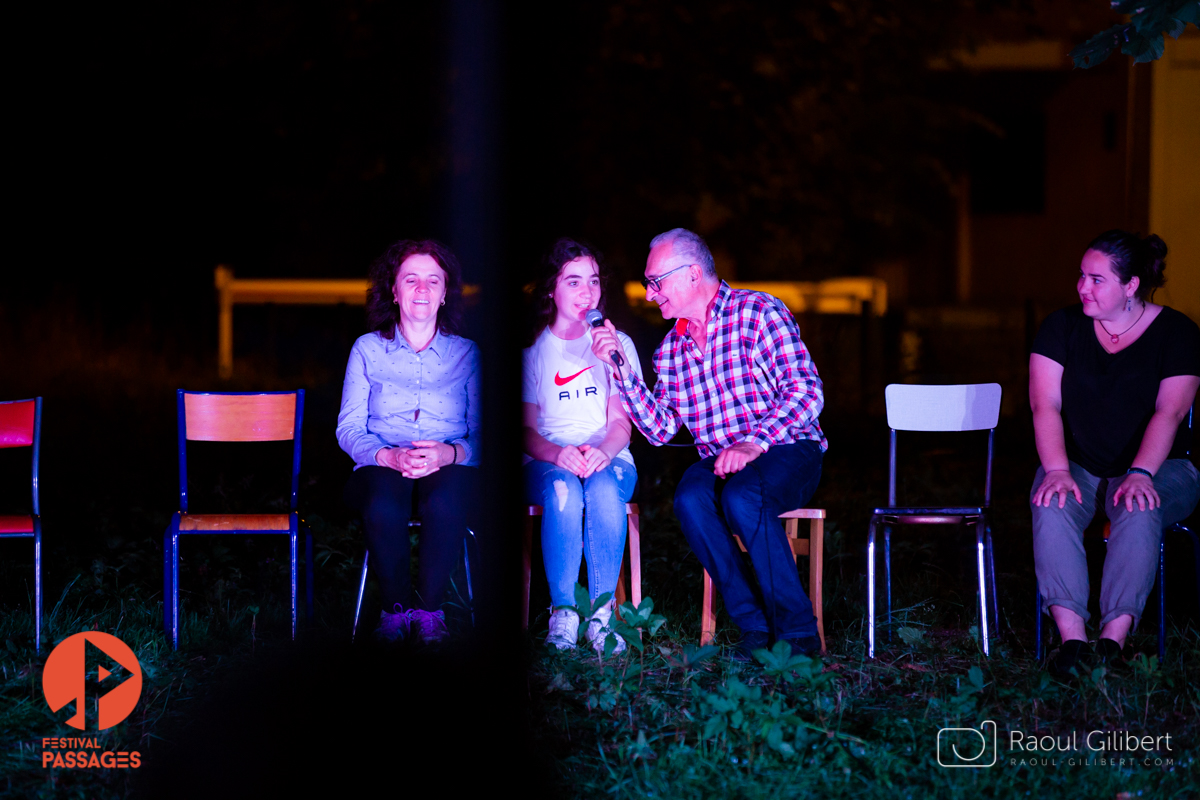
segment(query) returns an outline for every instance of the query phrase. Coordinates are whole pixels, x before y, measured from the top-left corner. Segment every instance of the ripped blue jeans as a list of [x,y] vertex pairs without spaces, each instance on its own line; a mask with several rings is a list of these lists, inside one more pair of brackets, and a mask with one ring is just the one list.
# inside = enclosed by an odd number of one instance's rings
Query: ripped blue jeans
[[625,459],[615,458],[605,468],[582,480],[574,474],[552,463],[534,460],[524,466],[528,502],[543,506],[541,541],[546,574],[553,607],[575,606],[574,587],[577,582],[582,558],[586,549],[589,594],[593,601],[603,593],[615,591],[623,556],[627,529],[626,504],[633,494],[637,478],[635,466]]

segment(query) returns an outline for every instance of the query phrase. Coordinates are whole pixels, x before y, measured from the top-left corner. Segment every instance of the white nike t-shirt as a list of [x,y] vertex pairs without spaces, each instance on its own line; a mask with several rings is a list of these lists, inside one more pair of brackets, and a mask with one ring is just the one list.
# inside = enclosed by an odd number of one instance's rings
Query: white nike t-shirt
[[[607,407],[609,396],[618,397],[615,371],[592,353],[590,332],[574,340],[559,339],[546,327],[532,346],[523,350],[523,381],[522,402],[538,405],[537,431],[540,435],[558,446],[598,445],[604,440],[607,424]],[[622,372],[642,375],[641,365],[631,339],[619,330],[616,335],[625,354]],[[616,456],[634,463],[627,446]],[[525,454],[525,464],[534,459]]]

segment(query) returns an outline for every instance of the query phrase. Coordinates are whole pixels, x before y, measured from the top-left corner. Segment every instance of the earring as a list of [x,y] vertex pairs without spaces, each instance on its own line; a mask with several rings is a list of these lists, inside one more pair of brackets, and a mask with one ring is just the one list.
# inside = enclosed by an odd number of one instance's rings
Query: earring
[[1132,308],[1132,299],[1131,297],[1127,297],[1126,311],[1130,311]]
[[445,304],[445,299],[442,299],[440,303],[441,306],[444,306]]

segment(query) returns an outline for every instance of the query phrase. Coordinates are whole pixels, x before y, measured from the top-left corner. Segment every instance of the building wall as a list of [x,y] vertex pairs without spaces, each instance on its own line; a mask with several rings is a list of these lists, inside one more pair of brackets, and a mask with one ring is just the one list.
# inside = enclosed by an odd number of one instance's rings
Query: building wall
[[1191,35],[1175,41],[1168,38],[1165,56],[1154,64],[1151,129],[1150,229],[1161,236],[1168,245],[1166,285],[1155,299],[1188,314],[1200,323],[1200,35]]
[[1045,205],[1041,214],[973,214],[971,219],[972,305],[1006,305],[1023,303],[1027,298],[1051,307],[1076,302],[1075,283],[1080,259],[1087,242],[1106,229],[1121,227],[1145,227],[1145,192],[1132,191],[1127,201],[1126,160],[1132,153],[1131,178],[1144,186],[1146,178],[1143,153],[1148,151],[1149,68],[1142,64],[1135,71],[1135,99],[1133,148],[1127,147],[1126,105],[1129,74],[1126,57],[1112,58],[1112,63],[1090,70],[1075,70],[1066,75],[1042,72],[1041,80],[1055,88],[1044,98],[1029,97],[1028,103],[1040,103],[1045,115]]

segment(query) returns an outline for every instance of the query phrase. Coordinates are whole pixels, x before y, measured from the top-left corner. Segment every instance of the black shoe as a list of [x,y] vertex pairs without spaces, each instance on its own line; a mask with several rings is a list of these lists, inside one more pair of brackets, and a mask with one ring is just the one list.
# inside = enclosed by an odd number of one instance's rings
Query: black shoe
[[821,648],[821,642],[819,636],[805,636],[807,637],[787,638],[784,640],[791,646],[793,654],[801,654],[812,657],[819,655]]
[[1090,665],[1093,660],[1093,652],[1088,642],[1083,640],[1069,640],[1063,643],[1055,655],[1051,657],[1047,665],[1048,670],[1055,678],[1066,679],[1072,677],[1073,669],[1077,673]]
[[1099,663],[1114,667],[1125,667],[1129,660],[1125,651],[1131,648],[1123,648],[1114,640],[1102,637],[1097,642],[1095,650],[1096,657]]
[[769,636],[767,632],[759,631],[743,631],[739,642],[729,656],[734,660],[749,663],[754,661],[752,653],[756,650],[769,647]]

